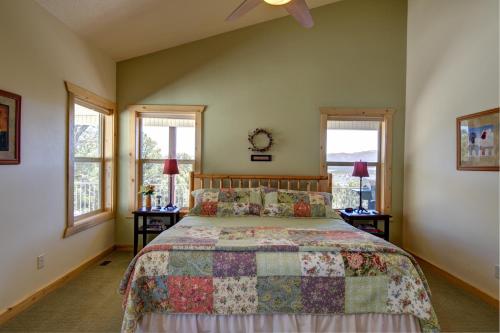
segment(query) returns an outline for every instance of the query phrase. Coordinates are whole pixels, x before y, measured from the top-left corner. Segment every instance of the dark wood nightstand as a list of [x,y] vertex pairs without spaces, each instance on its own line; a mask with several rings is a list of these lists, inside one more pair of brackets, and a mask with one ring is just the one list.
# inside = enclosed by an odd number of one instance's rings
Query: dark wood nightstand
[[[142,244],[144,248],[147,243],[147,234],[158,234],[162,232],[175,224],[179,219],[180,213],[179,215],[180,209],[178,208],[171,210],[162,209],[158,210],[152,209],[149,210],[142,208],[133,212],[134,218],[134,257],[137,253],[138,245],[138,237],[140,233],[142,236]],[[170,221],[168,225],[164,223],[154,224],[148,223],[148,217],[169,217]],[[142,217],[142,223],[139,227],[139,217]]]
[[[364,214],[360,214],[355,211],[349,213],[344,210],[339,210],[340,215],[343,220],[359,229],[382,238],[389,241],[389,221],[392,216],[386,214],[382,214],[377,211],[373,210],[369,210]],[[371,224],[355,224],[356,221],[372,221]],[[380,230],[378,227],[378,222],[383,220],[384,224],[384,229]]]

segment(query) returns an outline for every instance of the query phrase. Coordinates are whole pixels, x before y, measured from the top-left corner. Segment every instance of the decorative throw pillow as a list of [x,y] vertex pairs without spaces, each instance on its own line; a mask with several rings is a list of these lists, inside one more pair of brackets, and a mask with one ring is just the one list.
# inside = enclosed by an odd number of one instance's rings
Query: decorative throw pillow
[[286,190],[280,190],[272,188],[262,188],[264,199],[264,205],[262,213],[263,216],[284,217],[300,217],[327,218],[331,216],[333,211],[331,207],[332,201],[332,196],[330,193]]
[[262,208],[262,198],[260,188],[244,189],[236,188],[234,189],[203,189],[197,190],[192,193],[195,199],[195,204],[190,213],[191,215],[206,216],[217,216],[221,217],[228,216],[237,216],[260,215]]

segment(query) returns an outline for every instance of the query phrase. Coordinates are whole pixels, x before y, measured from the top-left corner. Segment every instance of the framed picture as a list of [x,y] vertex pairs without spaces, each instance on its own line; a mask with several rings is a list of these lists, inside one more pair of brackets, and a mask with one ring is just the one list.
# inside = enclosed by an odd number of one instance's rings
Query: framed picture
[[21,106],[21,96],[1,90],[0,91],[0,164],[20,164],[20,128]]
[[457,170],[486,171],[500,171],[499,161],[500,157],[499,146],[499,122],[500,108],[493,109],[460,117],[456,121],[457,149]]

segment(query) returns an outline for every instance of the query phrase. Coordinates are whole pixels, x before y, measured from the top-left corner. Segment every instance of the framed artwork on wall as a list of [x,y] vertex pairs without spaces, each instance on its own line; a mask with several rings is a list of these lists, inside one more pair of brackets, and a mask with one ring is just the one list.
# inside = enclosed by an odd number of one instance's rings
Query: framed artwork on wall
[[499,161],[500,157],[499,142],[499,121],[500,109],[496,108],[456,118],[457,150],[457,170],[482,171],[500,171],[500,166]]
[[20,164],[20,139],[21,96],[16,94],[0,90],[0,164]]

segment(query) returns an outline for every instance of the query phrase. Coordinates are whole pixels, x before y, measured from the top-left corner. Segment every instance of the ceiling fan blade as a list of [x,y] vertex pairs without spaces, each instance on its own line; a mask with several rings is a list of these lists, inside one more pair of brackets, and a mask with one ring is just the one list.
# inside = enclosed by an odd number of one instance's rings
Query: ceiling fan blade
[[292,0],[289,4],[284,5],[286,10],[300,23],[303,27],[310,28],[314,25],[314,22],[311,15],[308,7],[305,0]]
[[244,0],[240,5],[240,6],[233,11],[226,19],[226,21],[232,21],[242,16],[253,9],[257,6],[263,1],[259,0]]

